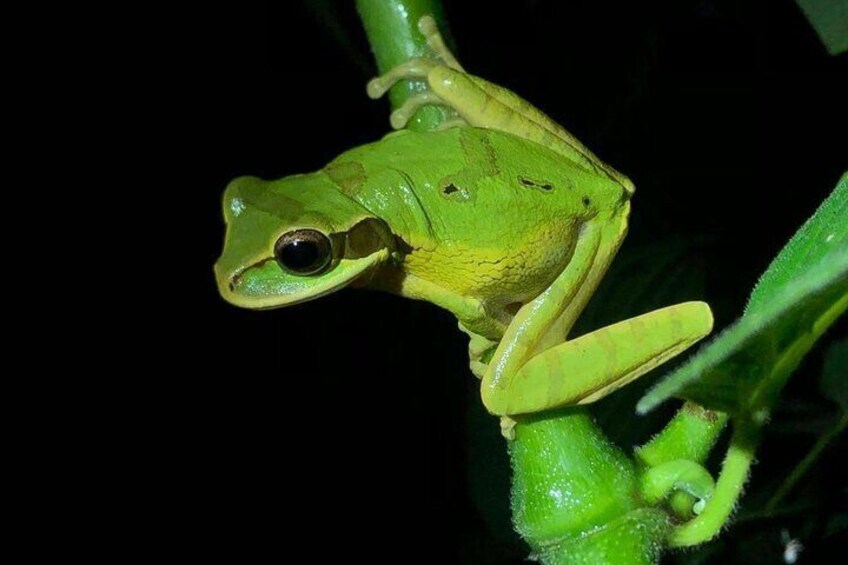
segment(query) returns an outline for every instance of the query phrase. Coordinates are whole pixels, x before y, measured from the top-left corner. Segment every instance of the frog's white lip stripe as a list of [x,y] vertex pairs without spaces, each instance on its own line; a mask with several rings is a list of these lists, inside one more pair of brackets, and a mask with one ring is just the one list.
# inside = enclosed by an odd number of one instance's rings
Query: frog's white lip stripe
[[[266,295],[237,292],[227,284],[221,284],[219,289],[224,299],[231,304],[241,307],[258,310],[272,309],[297,304],[319,298],[336,291],[352,283],[369,269],[384,262],[389,256],[389,251],[383,248],[368,256],[357,259],[342,259],[342,263],[349,263],[343,275],[329,277],[325,280],[319,282],[305,278],[301,281],[283,283],[271,293]],[[264,261],[256,265],[244,269],[240,274],[267,262]]]

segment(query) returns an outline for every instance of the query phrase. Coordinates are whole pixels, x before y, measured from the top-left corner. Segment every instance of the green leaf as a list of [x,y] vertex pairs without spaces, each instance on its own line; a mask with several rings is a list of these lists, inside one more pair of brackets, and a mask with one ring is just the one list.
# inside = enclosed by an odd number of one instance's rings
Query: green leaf
[[844,52],[848,50],[848,8],[848,4],[841,0],[795,0],[816,32],[829,53],[834,56]]
[[697,402],[708,408],[729,412],[733,416],[751,418],[756,423],[764,422],[786,380],[815,342],[848,306],[848,173],[842,178],[834,191],[784,248],[763,276],[753,292],[744,316],[645,395],[636,407],[638,412],[645,413],[670,397],[680,397]]
[[834,191],[822,204],[812,217],[795,234],[774,260],[760,279],[752,293],[745,311],[746,315],[761,311],[768,306],[787,285],[831,252],[848,247],[848,171],[840,180]]

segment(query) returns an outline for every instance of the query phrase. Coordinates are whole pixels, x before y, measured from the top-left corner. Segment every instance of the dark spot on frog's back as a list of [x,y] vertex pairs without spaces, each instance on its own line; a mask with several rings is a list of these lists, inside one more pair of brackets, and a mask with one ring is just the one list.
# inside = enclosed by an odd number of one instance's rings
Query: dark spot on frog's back
[[356,161],[333,162],[325,167],[324,171],[332,181],[340,187],[343,193],[349,196],[354,195],[366,180],[366,172],[362,164]]
[[440,189],[439,188],[440,195],[450,201],[463,202],[467,202],[472,199],[472,193],[470,189],[465,186],[459,186],[454,182],[444,179],[439,183]]
[[543,192],[550,192],[554,190],[554,186],[550,182],[543,180],[537,180],[524,176],[519,176],[518,179],[519,183],[523,186],[537,189]]

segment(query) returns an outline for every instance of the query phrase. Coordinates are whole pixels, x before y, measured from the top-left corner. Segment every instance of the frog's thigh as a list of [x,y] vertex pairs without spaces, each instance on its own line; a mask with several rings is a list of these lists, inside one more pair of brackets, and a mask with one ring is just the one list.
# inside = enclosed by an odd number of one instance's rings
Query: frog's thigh
[[[520,108],[532,108],[529,104],[510,92],[478,78],[445,66],[433,66],[428,71],[426,77],[428,85],[433,92],[442,99],[443,103],[454,109],[472,126],[507,131],[526,138],[524,134],[534,128]],[[510,104],[505,98],[510,100],[514,99],[514,104]]]
[[426,75],[429,88],[448,106],[452,108],[471,126],[500,130],[528,140],[558,152],[586,168],[594,171],[609,169],[577,139],[549,117],[525,100],[511,91],[478,77],[443,66],[431,66]]
[[505,397],[499,404],[504,407],[503,414],[518,414],[540,411],[566,405],[591,403],[602,398],[680,353],[708,334],[712,327],[712,315],[708,305],[702,302],[689,302],[661,309],[609,326],[546,350],[529,360],[510,382],[510,389],[498,392]]
[[423,15],[418,22],[418,29],[426,39],[429,49],[441,60],[449,67],[462,71],[463,69],[453,54],[446,45],[438,29],[435,19],[430,15]]
[[500,415],[507,414],[508,404],[504,404],[511,396],[509,392],[513,387],[512,382],[517,372],[532,356],[551,326],[561,317],[596,267],[602,232],[601,226],[589,221],[581,226],[573,254],[568,263],[552,284],[535,299],[521,307],[507,328],[492,358],[481,384],[481,397],[489,412]]

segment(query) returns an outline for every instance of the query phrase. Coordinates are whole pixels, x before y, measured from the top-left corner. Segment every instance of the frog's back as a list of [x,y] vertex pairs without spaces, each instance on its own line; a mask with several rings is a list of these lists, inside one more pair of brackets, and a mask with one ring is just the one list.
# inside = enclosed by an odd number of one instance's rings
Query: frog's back
[[324,169],[342,190],[380,218],[412,249],[408,269],[427,266],[429,280],[458,287],[457,292],[486,294],[487,280],[511,296],[528,291],[528,281],[547,279],[568,259],[579,224],[603,211],[610,211],[628,198],[625,190],[608,178],[598,176],[551,150],[506,133],[470,127],[459,127],[437,132],[420,133],[407,131],[391,134],[378,142],[347,151]]
[[565,217],[580,218],[594,215],[598,209],[609,209],[627,197],[626,191],[610,179],[598,176],[551,150],[503,132],[467,127],[456,127],[444,131],[423,133],[403,131],[392,134],[375,143],[358,147],[343,154],[324,169],[341,189],[396,229],[412,230],[399,234],[415,240],[425,236],[409,223],[410,209],[419,207],[431,226],[422,229],[431,232],[433,238],[454,240],[459,229],[463,237],[483,243],[492,236],[502,243],[512,234],[546,220]]

